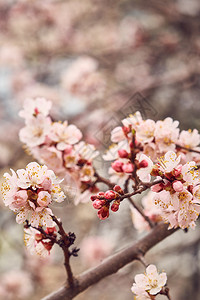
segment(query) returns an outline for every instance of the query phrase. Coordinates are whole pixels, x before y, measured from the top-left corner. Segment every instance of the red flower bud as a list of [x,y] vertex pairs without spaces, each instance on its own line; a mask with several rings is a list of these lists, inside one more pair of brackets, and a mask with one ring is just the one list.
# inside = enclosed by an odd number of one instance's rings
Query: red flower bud
[[114,201],[111,207],[111,209],[114,213],[115,212],[119,210],[120,201],[118,200],[116,201]]
[[118,154],[120,158],[127,158],[129,156],[128,152],[124,149],[120,149],[119,151],[118,149]]
[[105,206],[103,207],[98,211],[98,215],[99,219],[103,220],[109,217],[109,207]]
[[145,160],[142,160],[139,164],[139,168],[144,168],[148,167],[148,163],[147,160],[143,159]]
[[96,195],[92,195],[90,198],[92,202],[93,201],[97,199],[97,196]]
[[93,202],[93,206],[95,209],[99,209],[102,208],[103,204],[104,206],[106,202],[105,200],[96,200]]
[[116,198],[116,194],[113,190],[109,190],[105,192],[104,197],[108,200],[112,200]]
[[124,163],[119,160],[117,160],[113,162],[111,166],[112,166],[113,169],[117,172],[123,172],[122,167],[124,164]]
[[57,231],[55,227],[47,227],[45,231],[47,234],[52,234]]
[[124,191],[122,189],[119,185],[115,185],[113,189],[113,190],[121,195],[125,194],[124,193]]

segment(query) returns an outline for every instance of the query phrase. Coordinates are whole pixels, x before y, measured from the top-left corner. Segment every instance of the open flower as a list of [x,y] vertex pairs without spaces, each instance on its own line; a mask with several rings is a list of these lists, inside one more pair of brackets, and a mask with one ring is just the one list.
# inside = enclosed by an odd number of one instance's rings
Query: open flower
[[20,117],[25,118],[25,120],[36,117],[38,114],[42,114],[44,117],[48,116],[52,105],[52,102],[45,99],[45,98],[38,97],[34,99],[32,98],[28,98],[24,101],[23,110],[20,111],[19,114]]
[[33,162],[28,164],[25,170],[23,169],[18,170],[16,173],[12,170],[12,177],[7,173],[4,174],[5,181],[2,185],[2,189],[3,200],[6,206],[7,206],[17,214],[16,219],[17,223],[21,224],[28,220],[29,223],[34,226],[43,225],[50,227],[55,226],[51,216],[53,214],[51,210],[48,206],[52,201],[61,202],[64,200],[65,196],[61,189],[59,183],[63,180],[59,180],[55,175],[54,172],[50,170],[45,166],[41,166],[35,162]]
[[137,274],[135,277],[135,282],[132,287],[132,292],[138,295],[138,293],[140,294],[141,292],[141,295],[143,290],[144,294],[146,292],[151,295],[155,295],[158,294],[165,285],[167,280],[167,276],[166,273],[163,273],[159,274],[157,270],[156,266],[151,264],[146,269],[146,274]]
[[24,143],[29,147],[34,147],[40,145],[44,143],[46,138],[50,131],[51,121],[49,117],[45,117],[41,114],[37,115],[39,116],[33,118],[27,119],[26,126],[20,130],[19,134],[20,140]]
[[74,125],[68,125],[68,122],[66,120],[64,123],[54,122],[51,127],[51,131],[49,135],[50,138],[57,143],[57,149],[63,151],[61,150],[65,150],[69,144],[74,144],[78,142],[82,137],[82,134],[80,130]]

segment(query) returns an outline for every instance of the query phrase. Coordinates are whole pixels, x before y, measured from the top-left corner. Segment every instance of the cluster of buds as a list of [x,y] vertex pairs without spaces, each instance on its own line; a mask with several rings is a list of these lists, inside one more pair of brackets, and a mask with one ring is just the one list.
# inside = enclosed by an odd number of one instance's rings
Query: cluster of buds
[[109,210],[111,202],[112,202],[111,209],[114,212],[118,211],[120,203],[120,197],[125,193],[119,185],[115,185],[113,189],[114,190],[109,190],[105,192],[100,192],[96,195],[91,196],[91,200],[93,201],[93,207],[96,209],[98,209],[98,215],[99,219],[103,220],[109,217]]

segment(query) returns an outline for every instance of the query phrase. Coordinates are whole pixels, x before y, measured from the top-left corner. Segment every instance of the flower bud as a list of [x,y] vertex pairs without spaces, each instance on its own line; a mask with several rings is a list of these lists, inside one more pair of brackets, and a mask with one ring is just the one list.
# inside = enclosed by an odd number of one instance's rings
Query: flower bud
[[148,167],[148,163],[147,160],[143,159],[145,160],[140,161],[139,166],[139,168],[144,168]]
[[97,196],[95,195],[93,195],[90,197],[91,201],[95,201],[97,198]]
[[129,154],[128,153],[125,149],[120,149],[119,151],[118,149],[118,154],[120,158],[127,158]]
[[128,163],[126,164],[125,164],[122,166],[122,170],[126,173],[132,173],[134,169],[134,165],[132,163]]
[[183,190],[183,186],[182,182],[178,181],[174,181],[172,185],[174,190],[177,192],[182,192]]
[[157,193],[161,191],[162,189],[163,191],[163,184],[161,183],[157,184],[156,184],[151,187],[151,189],[153,192],[157,192]]
[[111,166],[112,166],[113,169],[117,172],[123,172],[122,167],[124,164],[124,163],[119,160],[117,160],[113,162]]
[[105,192],[104,197],[108,200],[112,200],[116,198],[116,194],[113,190],[109,190]]
[[100,192],[98,193],[96,198],[102,200],[100,199],[104,199],[104,192]]
[[98,215],[99,219],[103,220],[109,217],[109,207],[105,206],[104,206],[98,211]]
[[45,178],[43,182],[42,181],[41,185],[44,190],[50,190],[52,187],[52,182],[50,178]]
[[125,194],[124,193],[124,191],[122,189],[119,185],[115,185],[113,189],[113,190],[121,195]]
[[115,200],[117,201],[114,201],[111,207],[111,209],[114,213],[115,212],[119,210],[120,200]]
[[94,205],[92,206],[96,209],[98,209],[102,208],[103,204],[104,206],[106,202],[105,200],[95,200],[92,205]]
[[182,165],[180,165],[173,170],[173,175],[176,177],[180,175],[182,171]]

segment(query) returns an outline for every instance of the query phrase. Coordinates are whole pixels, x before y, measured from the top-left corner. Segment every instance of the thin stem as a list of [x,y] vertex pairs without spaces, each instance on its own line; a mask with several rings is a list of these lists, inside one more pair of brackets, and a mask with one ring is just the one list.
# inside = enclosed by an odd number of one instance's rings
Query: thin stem
[[111,181],[101,176],[97,173],[97,172],[96,170],[94,175],[97,179],[96,178],[96,183],[99,182],[101,182],[105,184],[111,188],[112,190],[113,188],[116,184],[111,182]]
[[148,221],[149,226],[152,228],[154,227],[154,223],[150,220],[148,216],[145,215],[142,209],[142,208],[139,207],[131,198],[132,197],[128,197],[128,199],[131,204],[141,215],[145,220],[147,223]]
[[131,197],[137,194],[141,194],[142,192],[146,190],[152,186],[163,182],[163,181],[164,180],[160,179],[153,182],[147,183],[142,182],[140,187],[134,191],[130,193],[126,193],[120,197],[120,201],[124,200],[123,199]]
[[192,152],[200,154],[200,151],[193,149],[178,145],[177,143],[176,146],[176,147],[187,151],[190,152]]
[[167,286],[163,288],[160,292],[161,295],[165,295],[168,299],[168,300],[172,300],[172,299],[169,293],[169,289]]
[[57,225],[59,229],[58,233],[61,235],[62,239],[59,245],[62,249],[64,253],[64,257],[65,261],[64,263],[66,271],[68,278],[68,282],[70,287],[73,288],[74,286],[74,279],[70,264],[69,259],[70,261],[70,253],[68,249],[70,245],[70,241],[68,236],[65,231],[62,225],[62,221],[61,223],[56,217],[52,215],[52,218],[53,220]]

